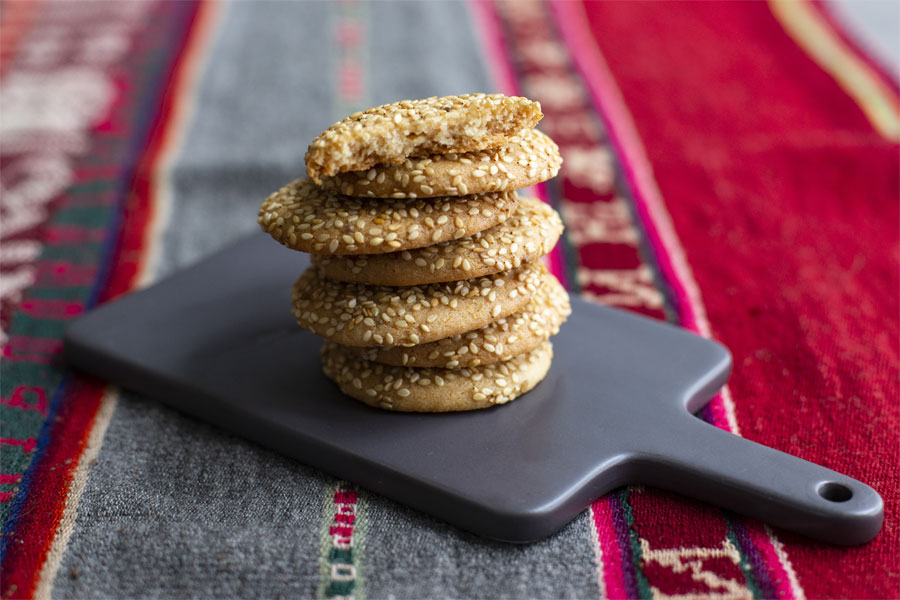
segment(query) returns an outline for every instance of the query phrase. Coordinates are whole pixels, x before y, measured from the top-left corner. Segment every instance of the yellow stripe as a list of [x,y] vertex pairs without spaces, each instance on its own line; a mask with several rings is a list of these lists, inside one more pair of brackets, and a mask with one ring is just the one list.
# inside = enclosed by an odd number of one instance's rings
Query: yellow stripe
[[866,63],[861,60],[835,33],[829,25],[807,0],[768,0],[771,11],[790,37],[834,79],[837,83],[860,107],[876,131],[891,141],[900,141],[900,100],[897,96]]

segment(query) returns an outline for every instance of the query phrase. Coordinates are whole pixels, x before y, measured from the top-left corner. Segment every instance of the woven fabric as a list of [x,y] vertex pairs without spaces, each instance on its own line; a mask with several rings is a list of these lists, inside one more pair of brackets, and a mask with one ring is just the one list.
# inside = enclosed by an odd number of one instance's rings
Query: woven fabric
[[[844,35],[825,7],[811,3],[668,3],[496,2],[446,3],[206,2],[58,3],[39,1],[4,3],[0,28],[0,174],[3,218],[0,392],[0,595],[4,597],[611,597],[797,598],[898,596],[898,344],[900,120],[896,85]],[[549,265],[574,294],[673,323],[724,342],[736,357],[732,381],[698,416],[721,428],[845,473],[873,486],[886,500],[886,527],[872,543],[854,549],[825,546],[692,500],[645,487],[623,488],[599,499],[557,535],[529,546],[494,544],[169,410],[154,401],[66,371],[59,357],[65,323],[93,306],[164,277],[255,229],[255,210],[267,193],[300,174],[307,142],[337,119],[367,105],[477,90],[527,95],[543,103],[542,128],[558,142],[566,162],[559,177],[534,191],[561,211],[568,228]]]

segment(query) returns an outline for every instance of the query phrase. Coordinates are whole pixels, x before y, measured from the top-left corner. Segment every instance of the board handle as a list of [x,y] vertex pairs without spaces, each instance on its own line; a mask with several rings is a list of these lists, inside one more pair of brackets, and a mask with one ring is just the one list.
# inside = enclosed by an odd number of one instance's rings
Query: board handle
[[[883,501],[879,494],[866,484],[821,466],[750,441],[717,428],[686,413],[689,424],[679,428],[679,438],[657,439],[655,451],[637,453],[633,460],[641,464],[637,470],[643,483],[681,493],[816,539],[839,545],[853,545],[865,543],[875,537],[883,523]],[[669,428],[674,431],[676,423],[670,423]]]

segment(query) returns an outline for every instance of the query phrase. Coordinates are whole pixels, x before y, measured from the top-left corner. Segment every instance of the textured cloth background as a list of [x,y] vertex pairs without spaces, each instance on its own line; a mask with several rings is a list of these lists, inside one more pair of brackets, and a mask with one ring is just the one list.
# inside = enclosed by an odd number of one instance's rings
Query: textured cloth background
[[[900,595],[897,565],[898,212],[897,92],[889,78],[833,30],[829,39],[813,26],[831,18],[818,7],[785,17],[766,3],[612,4],[346,2],[270,2],[10,3],[3,5],[0,122],[3,195],[3,344],[0,482],[2,597],[400,597],[888,597]],[[548,540],[520,547],[489,542],[169,410],[152,400],[67,373],[58,358],[64,322],[96,303],[157,280],[256,229],[256,210],[266,194],[301,174],[306,144],[332,122],[366,105],[479,90],[526,94],[543,102],[543,128],[560,143],[566,162],[561,177],[536,191],[563,211],[568,230],[551,265],[574,293],[676,323],[722,340],[736,355],[731,394],[718,397],[700,417],[718,426],[844,472],[877,488],[887,502],[885,529],[874,542],[855,550],[825,547],[685,498],[637,487],[610,493]],[[815,43],[839,42],[876,91],[854,96],[802,43],[809,30]],[[643,174],[649,173],[663,204],[659,214]],[[693,284],[703,293],[700,305],[686,290]]]

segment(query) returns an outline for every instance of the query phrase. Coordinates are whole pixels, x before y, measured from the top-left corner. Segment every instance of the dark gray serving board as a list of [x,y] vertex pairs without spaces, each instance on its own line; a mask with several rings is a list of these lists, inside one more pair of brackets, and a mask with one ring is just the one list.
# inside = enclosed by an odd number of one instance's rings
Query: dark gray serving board
[[70,325],[65,342],[66,357],[72,364],[328,472],[484,536],[514,542],[534,541],[557,531],[596,498],[623,484],[644,483],[692,496],[822,540],[840,544],[860,544],[877,535],[883,519],[882,500],[872,488],[843,475],[724,432],[692,416],[728,379],[731,361],[724,347],[662,323],[573,299],[573,314],[554,341],[555,356],[549,375],[534,390],[509,405],[474,412],[436,415],[392,413],[374,409],[346,397],[321,373],[318,355],[321,340],[299,328],[289,313],[289,286],[308,264],[305,255],[287,250],[260,233],[154,286],[97,309]]

